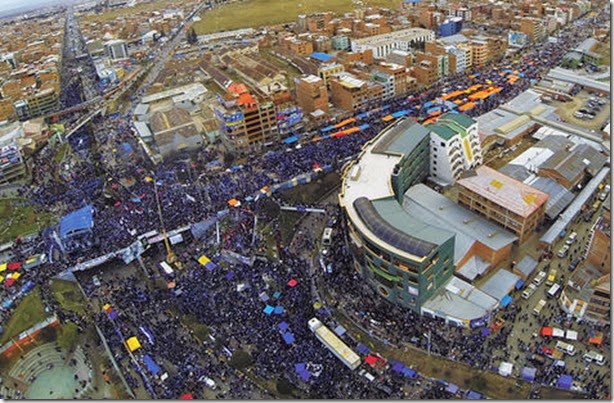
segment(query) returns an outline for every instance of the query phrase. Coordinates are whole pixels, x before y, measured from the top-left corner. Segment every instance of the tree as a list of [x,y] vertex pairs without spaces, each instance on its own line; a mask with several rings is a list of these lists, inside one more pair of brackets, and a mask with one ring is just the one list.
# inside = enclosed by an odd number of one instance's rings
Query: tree
[[295,388],[293,384],[287,379],[285,377],[281,377],[277,380],[276,384],[276,388],[279,393],[283,395],[288,396],[292,394]]
[[230,366],[238,370],[242,370],[246,369],[252,365],[253,363],[252,357],[246,351],[239,349],[234,352],[229,362]]

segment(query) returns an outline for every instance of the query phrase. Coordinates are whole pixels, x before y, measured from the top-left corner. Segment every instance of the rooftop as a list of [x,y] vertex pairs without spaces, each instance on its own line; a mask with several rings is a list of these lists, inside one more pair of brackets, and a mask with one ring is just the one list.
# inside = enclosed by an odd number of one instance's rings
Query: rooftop
[[[360,232],[380,244],[379,236],[364,222],[356,208],[355,203],[358,199],[364,199],[372,201],[394,197],[394,192],[390,184],[390,179],[397,163],[402,159],[403,155],[411,151],[429,133],[422,126],[408,119],[400,119],[389,126],[376,137],[365,144],[362,151],[356,161],[348,167],[344,176],[340,198],[340,203],[346,210],[350,218]],[[388,217],[393,214],[401,212],[401,207],[397,201],[398,210],[393,210],[387,203],[373,204],[371,209],[364,201],[360,203],[365,205],[363,210],[376,218],[384,216]],[[386,248],[401,256],[406,256],[410,259],[419,261],[423,260],[425,256],[418,256],[401,249],[386,242]],[[366,210],[375,210],[376,215],[371,211]],[[413,218],[407,217],[408,222]],[[403,228],[406,233],[408,228]]]
[[456,234],[455,243],[455,254],[454,258],[455,264],[463,258],[471,249],[476,241],[490,248],[497,251],[519,239],[515,235],[458,204],[423,184],[418,184],[408,189],[404,197],[403,208],[414,216],[436,228]]
[[194,83],[174,88],[164,91],[159,92],[151,95],[145,96],[141,99],[141,103],[145,104],[163,100],[167,98],[172,98],[181,95],[187,95],[189,99],[193,99],[207,92],[207,90],[202,84],[198,83]]
[[329,61],[335,57],[333,56],[323,52],[315,52],[311,54],[310,53],[309,57],[318,61],[325,63]]
[[446,285],[442,287],[427,301],[423,304],[423,308],[439,315],[443,314],[461,320],[471,320],[483,317],[497,307],[498,301],[494,298],[468,283],[454,276],[452,276]]
[[410,41],[417,37],[428,36],[434,36],[433,31],[422,28],[409,28],[387,33],[356,39],[352,39],[352,43],[358,45],[362,45],[379,46],[401,41]]
[[527,217],[547,201],[548,198],[547,194],[509,177],[487,166],[482,166],[474,171],[474,175],[465,177],[458,180],[458,184],[470,190],[502,207],[507,209],[522,217]]

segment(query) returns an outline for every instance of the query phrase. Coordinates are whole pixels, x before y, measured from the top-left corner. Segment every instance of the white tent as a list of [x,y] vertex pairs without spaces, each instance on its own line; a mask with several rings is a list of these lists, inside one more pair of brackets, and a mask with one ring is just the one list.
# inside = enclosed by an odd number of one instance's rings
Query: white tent
[[499,374],[503,376],[507,376],[511,375],[513,367],[513,364],[508,362],[502,362],[500,365],[499,370]]
[[578,331],[568,330],[567,329],[565,338],[568,340],[574,340],[574,341],[578,339]]
[[553,337],[562,338],[566,337],[565,336],[565,332],[561,329],[557,328],[553,328]]

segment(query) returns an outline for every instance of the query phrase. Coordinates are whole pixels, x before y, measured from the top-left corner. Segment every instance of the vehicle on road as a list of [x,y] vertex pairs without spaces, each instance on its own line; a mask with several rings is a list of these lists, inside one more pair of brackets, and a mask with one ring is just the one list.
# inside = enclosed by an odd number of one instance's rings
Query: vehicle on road
[[560,258],[564,258],[567,254],[570,248],[570,245],[565,245],[557,252],[557,256]]

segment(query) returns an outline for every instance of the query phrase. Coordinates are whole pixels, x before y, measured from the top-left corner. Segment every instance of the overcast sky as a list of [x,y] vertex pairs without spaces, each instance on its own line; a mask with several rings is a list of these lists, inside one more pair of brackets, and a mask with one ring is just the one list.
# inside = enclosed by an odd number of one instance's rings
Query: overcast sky
[[63,0],[0,0],[0,15],[6,14],[16,10],[21,10],[26,11],[33,10],[39,7],[43,6],[47,6],[56,3],[61,3]]

